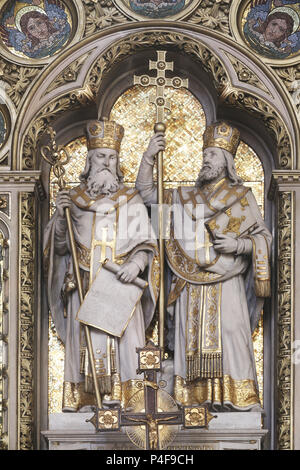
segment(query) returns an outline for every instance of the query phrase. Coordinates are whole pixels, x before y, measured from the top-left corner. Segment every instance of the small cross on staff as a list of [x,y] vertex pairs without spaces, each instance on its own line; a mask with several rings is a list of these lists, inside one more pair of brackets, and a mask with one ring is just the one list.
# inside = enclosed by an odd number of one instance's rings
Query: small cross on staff
[[[149,60],[149,70],[157,70],[157,76],[153,77],[146,75],[138,76],[134,76],[134,84],[138,84],[144,87],[152,86],[156,86],[156,96],[149,101],[156,106],[156,122],[154,128],[155,133],[160,132],[165,133],[166,127],[164,122],[166,109],[170,110],[170,103],[165,94],[166,87],[171,87],[177,89],[188,87],[188,79],[183,79],[179,77],[167,78],[166,71],[173,71],[173,62],[166,62],[166,51],[157,51],[157,61]],[[164,199],[163,182],[163,153],[161,150],[157,156],[157,165],[158,183],[157,187],[159,210],[159,246],[161,273],[160,278],[159,313],[159,346],[164,352],[164,329],[165,301],[164,288],[165,284],[163,267],[165,257],[163,235],[164,231],[163,208]]]
[[144,389],[144,412],[132,412],[121,410],[120,408],[107,410],[101,409],[97,409],[95,414],[89,421],[93,423],[97,432],[119,430],[123,426],[145,426],[145,446],[146,450],[157,450],[162,448],[162,444],[160,440],[159,426],[168,425],[183,425],[183,429],[207,428],[210,421],[214,416],[210,414],[205,406],[185,406],[175,411],[159,411],[157,402],[159,387],[157,384],[157,372],[161,369],[162,350],[151,344],[144,348],[137,348],[137,352],[139,356],[139,367],[136,373],[144,373],[145,377],[143,381]]

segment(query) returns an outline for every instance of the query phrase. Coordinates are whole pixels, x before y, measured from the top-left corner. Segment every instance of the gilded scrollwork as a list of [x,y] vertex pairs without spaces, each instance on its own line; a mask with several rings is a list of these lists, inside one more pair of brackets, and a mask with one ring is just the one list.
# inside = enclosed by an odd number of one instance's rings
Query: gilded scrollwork
[[230,85],[225,86],[221,95],[221,100],[228,105],[243,109],[252,114],[263,122],[266,128],[276,141],[278,149],[278,163],[281,168],[287,169],[291,169],[292,165],[291,158],[291,148],[289,135],[285,125],[274,108],[270,104],[258,97],[251,94],[234,88]]
[[300,118],[300,64],[288,67],[280,68],[276,68],[274,69],[276,73],[279,77],[282,82],[285,86],[290,94],[292,101],[295,106],[297,110],[298,117]]
[[[60,99],[51,103],[44,108],[42,110],[37,117],[25,138],[24,146],[23,161],[23,165],[25,169],[32,169],[34,165],[36,158],[38,147],[38,143],[40,138],[44,133],[49,124],[60,114],[70,109],[76,109],[76,104],[70,95],[60,98]],[[77,103],[77,107],[79,107],[79,103]]]
[[[194,60],[200,62],[202,66],[212,77],[221,101],[228,105],[241,108],[263,121],[267,129],[275,139],[279,152],[278,158],[280,167],[287,169],[291,168],[291,154],[290,137],[282,120],[270,103],[259,97],[241,90],[233,86],[225,68],[215,53],[210,50],[204,45],[182,34],[159,31],[133,34],[128,38],[115,44],[95,61],[90,70],[83,86],[55,100],[42,109],[35,119],[28,131],[25,138],[23,152],[23,169],[34,169],[38,148],[38,141],[49,124],[65,111],[69,111],[90,104],[96,100],[102,81],[112,67],[137,51],[157,46],[175,46],[186,55],[192,56]],[[241,77],[245,82],[245,70],[243,70]],[[254,79],[252,75],[250,82]]]
[[125,23],[131,20],[124,15],[116,8],[111,0],[83,0],[85,10],[86,14],[86,18],[85,31],[84,36],[89,36],[95,32],[116,24]]
[[19,319],[19,394],[20,398],[19,405],[19,446],[20,450],[33,449],[34,399],[33,389],[34,367],[34,284],[35,280],[34,271],[35,241],[35,210],[34,193],[24,192],[20,194],[20,236],[19,297],[20,301],[19,308],[20,312]]
[[293,336],[293,300],[292,296],[293,288],[293,245],[294,241],[293,224],[293,192],[279,192],[278,199],[278,303],[278,340],[277,363],[277,390],[278,408],[277,431],[277,445],[278,449],[293,449],[293,432],[291,420],[293,413],[292,393],[293,387],[293,365],[291,360]]
[[27,90],[32,84],[33,80],[37,77],[40,72],[41,68],[32,67],[18,66],[14,64],[7,61],[1,57],[0,60],[0,78],[7,94],[17,108],[19,106],[24,95]]
[[188,18],[188,22],[205,26],[215,30],[219,30],[223,33],[230,34],[229,21],[229,12],[231,0],[218,0],[214,1],[210,0],[205,0],[201,2],[200,7]]
[[38,149],[38,141],[45,131],[50,122],[65,111],[73,110],[83,105],[87,105],[96,100],[96,97],[102,81],[105,75],[111,67],[119,62],[127,56],[139,50],[161,45],[172,45],[176,44],[179,49],[192,56],[203,64],[204,68],[212,73],[217,88],[228,81],[226,73],[217,57],[204,46],[199,44],[180,34],[160,32],[147,32],[133,35],[128,40],[120,42],[113,46],[97,60],[96,60],[89,73],[84,85],[81,89],[71,92],[64,96],[54,101],[41,110],[32,124],[25,138],[23,153],[23,169],[32,169],[35,163]]

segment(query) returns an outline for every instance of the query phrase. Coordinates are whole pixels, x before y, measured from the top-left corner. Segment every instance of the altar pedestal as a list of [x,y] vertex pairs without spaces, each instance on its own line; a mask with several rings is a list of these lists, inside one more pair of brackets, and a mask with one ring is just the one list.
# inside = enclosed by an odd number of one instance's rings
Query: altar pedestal
[[[185,430],[180,430],[175,439],[167,449],[172,450],[255,450],[261,449],[263,438],[269,432],[261,427],[261,414],[252,412],[231,412],[229,413],[213,413],[217,418],[212,420],[209,425],[209,429]],[[62,413],[49,416],[49,429],[41,432],[47,442],[49,450],[136,450],[137,448],[129,439],[126,433],[123,431],[96,433],[93,425],[86,421],[92,417],[94,413]]]

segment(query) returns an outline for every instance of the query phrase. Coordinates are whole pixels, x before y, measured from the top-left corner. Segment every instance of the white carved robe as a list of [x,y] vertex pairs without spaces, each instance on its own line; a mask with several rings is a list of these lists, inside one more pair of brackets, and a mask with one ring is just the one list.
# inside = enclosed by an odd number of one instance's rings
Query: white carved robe
[[[111,197],[101,196],[94,200],[88,196],[83,183],[70,192],[72,201],[71,214],[83,287],[85,294],[93,281],[102,261],[106,258],[120,265],[129,260],[137,264],[140,269],[140,277],[144,271],[148,284],[123,335],[120,339],[108,335],[99,330],[90,327],[96,372],[101,394],[114,401],[122,399],[121,389],[133,387],[136,379],[137,359],[136,347],[143,347],[145,343],[145,331],[153,316],[157,295],[158,261],[156,243],[146,209],[136,190],[123,187]],[[45,262],[48,286],[48,296],[50,309],[58,334],[65,346],[65,360],[63,411],[75,411],[85,405],[94,403],[94,397],[90,393],[93,389],[83,326],[75,318],[80,306],[73,271],[73,264],[65,220],[60,218],[56,211],[45,230],[44,245]],[[112,311],[113,316],[119,314]]]
[[[251,330],[251,324],[256,326],[263,304],[263,297],[270,296],[270,283],[269,254],[271,242],[271,236],[265,225],[254,197],[249,189],[241,185],[231,187],[229,179],[225,178],[214,185],[210,184],[202,188],[183,187],[176,190],[166,190],[166,203],[176,205],[171,217],[170,238],[165,241],[167,262],[172,272],[171,286],[168,296],[168,311],[173,319],[174,334],[173,338],[174,358],[174,396],[178,402],[184,405],[209,403],[215,410],[231,408],[239,410],[247,410],[260,404],[259,399]],[[220,254],[214,250],[210,233],[206,229],[204,223],[234,205],[237,217],[233,219],[228,216],[228,227],[235,227],[237,238],[237,252],[232,254]],[[141,167],[136,186],[147,205],[156,202],[155,189],[149,178],[150,171],[145,164]],[[257,225],[247,238],[238,238],[238,229],[244,217],[243,212],[245,205],[250,207]],[[174,236],[174,214],[181,211],[185,216],[185,237],[180,239]],[[196,239],[197,232],[195,225],[201,223],[204,231],[204,238],[200,243]],[[197,217],[196,206],[200,203],[205,210]],[[227,228],[223,233],[230,235]],[[191,230],[187,237],[186,230]],[[250,324],[250,310],[252,319]]]

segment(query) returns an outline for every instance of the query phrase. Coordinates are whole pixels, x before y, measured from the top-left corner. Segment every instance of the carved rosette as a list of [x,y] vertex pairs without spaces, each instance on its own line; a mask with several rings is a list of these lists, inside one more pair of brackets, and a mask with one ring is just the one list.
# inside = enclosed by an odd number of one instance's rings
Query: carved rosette
[[277,447],[282,450],[293,448],[293,429],[292,425],[293,407],[292,395],[293,393],[293,368],[292,359],[293,325],[293,282],[294,260],[293,245],[294,247],[293,214],[294,207],[293,192],[279,192],[278,197],[278,326],[277,375],[278,410],[277,421]]
[[33,193],[25,192],[20,193],[19,208],[20,214],[19,269],[19,388],[19,403],[18,410],[19,414],[18,418],[19,430],[19,450],[28,450],[33,449],[34,415],[34,390],[33,386],[34,368],[34,296],[35,274],[34,264],[35,252],[35,202]]

